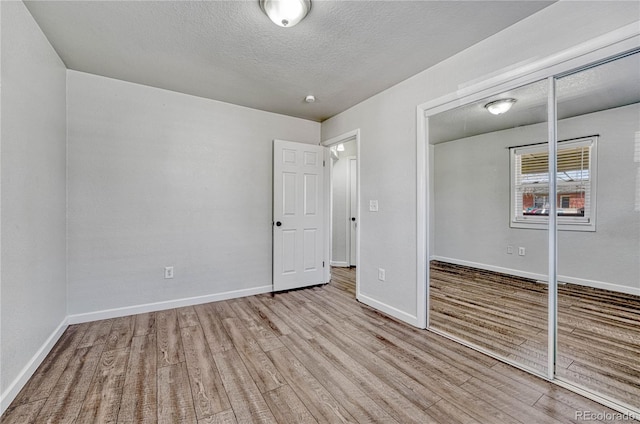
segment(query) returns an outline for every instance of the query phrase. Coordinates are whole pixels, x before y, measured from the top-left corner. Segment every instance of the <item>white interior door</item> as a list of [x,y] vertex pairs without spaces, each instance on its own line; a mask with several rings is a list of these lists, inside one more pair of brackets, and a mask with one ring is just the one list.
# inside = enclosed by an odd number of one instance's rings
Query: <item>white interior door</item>
[[319,284],[323,284],[324,264],[323,260],[324,228],[324,147],[300,143],[274,140],[273,219],[273,291],[279,291]]
[[349,197],[350,219],[350,237],[349,266],[356,266],[356,246],[357,238],[356,236],[358,223],[356,217],[357,219],[357,162],[356,158],[349,158]]

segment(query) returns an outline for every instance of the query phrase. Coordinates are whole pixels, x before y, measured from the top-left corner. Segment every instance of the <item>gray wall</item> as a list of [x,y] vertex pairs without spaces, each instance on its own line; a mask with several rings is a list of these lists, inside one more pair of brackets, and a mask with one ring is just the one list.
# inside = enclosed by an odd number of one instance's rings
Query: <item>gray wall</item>
[[[379,200],[379,212],[370,212],[363,206],[360,225],[360,292],[368,298],[367,302],[386,306],[388,311],[398,317],[409,321],[416,316],[418,302],[416,276],[416,106],[457,91],[461,88],[504,72],[509,69],[559,52],[636,21],[640,12],[638,2],[557,2],[526,19],[434,66],[322,123],[322,139],[327,140],[356,128],[360,128],[360,176],[361,202],[366,206],[370,200]],[[377,268],[386,268],[386,282],[380,282],[377,278]],[[576,28],[576,22],[589,23]]]
[[[510,270],[547,275],[548,251],[548,235],[546,230],[509,228],[510,211],[509,147],[537,142],[546,138],[546,123],[490,133],[435,145],[434,170],[435,255],[459,262],[471,262],[487,268],[499,267]],[[637,165],[634,161],[635,137],[640,129],[640,105],[637,104],[559,121],[558,139],[569,139],[598,134],[597,201],[596,232],[559,231],[559,275],[584,284],[623,290],[633,289],[640,294],[640,213],[635,210]],[[517,246],[526,247],[526,256],[518,256]],[[516,246],[515,254],[507,254],[507,245]]]
[[[68,277],[69,311],[72,315],[185,298],[248,290],[271,285],[272,268],[272,140],[276,138],[318,144],[321,124],[74,71],[68,71],[68,180],[69,188],[68,221],[69,267]],[[175,279],[163,279],[164,266],[175,266]]]
[[0,363],[0,391],[4,396],[26,366],[66,317],[65,166],[65,114],[65,67],[24,6],[22,2],[0,2],[2,39],[1,98],[0,188],[1,192],[0,233],[2,237],[0,263],[1,292]]

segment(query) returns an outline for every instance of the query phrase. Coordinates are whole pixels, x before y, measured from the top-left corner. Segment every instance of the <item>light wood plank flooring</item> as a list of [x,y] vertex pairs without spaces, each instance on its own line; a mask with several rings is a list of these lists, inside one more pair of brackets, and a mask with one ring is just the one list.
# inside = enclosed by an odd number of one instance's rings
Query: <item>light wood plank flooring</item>
[[[580,422],[575,413],[614,414],[612,410],[427,331],[418,330],[380,314],[354,300],[354,269],[333,269],[333,281],[325,286],[271,295],[263,295],[70,326],[24,389],[1,418],[2,424],[19,423],[339,423],[433,423],[450,424],[559,423]],[[607,418],[606,423],[622,422]]]
[[[433,261],[431,265],[431,325],[436,328],[540,371],[547,372],[547,286],[528,279],[462,266]],[[640,409],[640,297],[570,284],[561,284],[558,288],[558,353],[556,371],[558,376]]]

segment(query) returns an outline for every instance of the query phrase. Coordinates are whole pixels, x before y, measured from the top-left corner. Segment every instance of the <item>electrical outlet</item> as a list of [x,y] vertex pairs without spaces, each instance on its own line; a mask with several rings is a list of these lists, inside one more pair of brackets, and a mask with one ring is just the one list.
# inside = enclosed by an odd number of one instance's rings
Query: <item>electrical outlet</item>
[[174,278],[174,267],[172,266],[168,266],[164,268],[164,278],[166,279],[170,279]]
[[378,271],[378,279],[381,281],[385,281],[385,270],[381,268],[379,268]]
[[514,249],[512,245],[508,245],[507,248],[507,254],[512,254],[514,253]]
[[519,247],[518,250],[518,255],[521,256],[525,256],[526,252],[526,251],[525,247]]

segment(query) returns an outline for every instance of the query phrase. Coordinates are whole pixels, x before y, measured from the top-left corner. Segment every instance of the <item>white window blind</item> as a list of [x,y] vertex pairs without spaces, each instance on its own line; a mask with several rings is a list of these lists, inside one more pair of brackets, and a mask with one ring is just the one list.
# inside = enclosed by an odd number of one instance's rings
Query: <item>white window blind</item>
[[[574,140],[558,142],[557,165],[557,201],[558,221],[560,225],[593,225],[595,207],[594,190],[596,136]],[[511,182],[512,196],[511,208],[512,224],[523,223],[540,226],[548,222],[549,208],[549,192],[548,147],[546,143],[538,145],[511,148],[511,160],[512,178]]]

